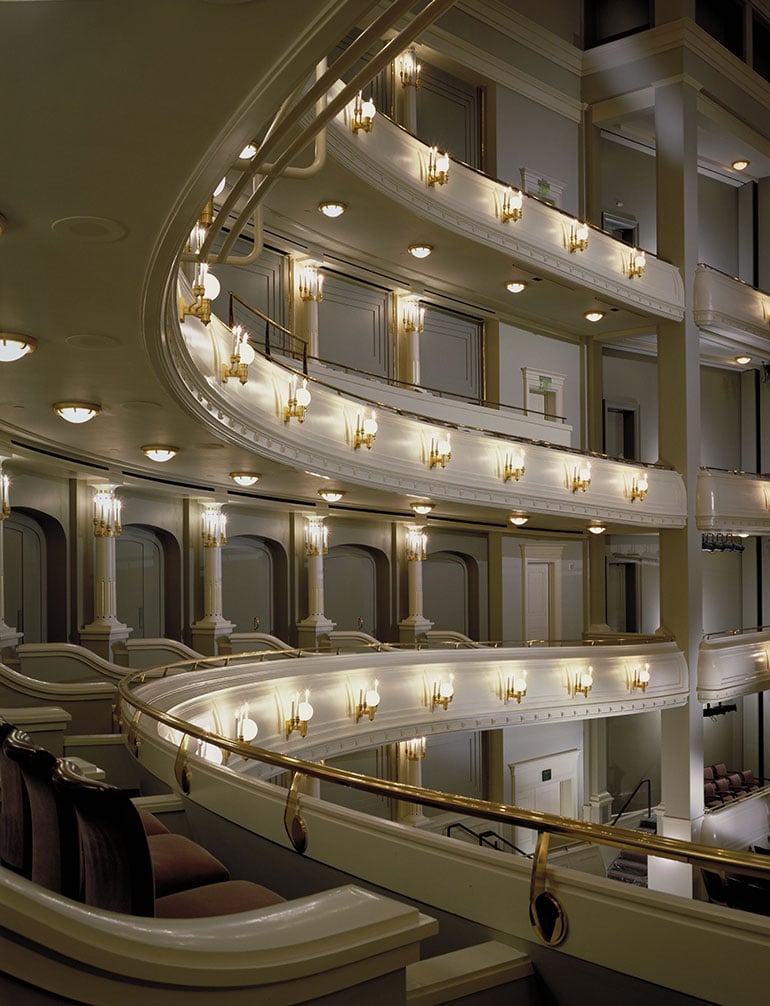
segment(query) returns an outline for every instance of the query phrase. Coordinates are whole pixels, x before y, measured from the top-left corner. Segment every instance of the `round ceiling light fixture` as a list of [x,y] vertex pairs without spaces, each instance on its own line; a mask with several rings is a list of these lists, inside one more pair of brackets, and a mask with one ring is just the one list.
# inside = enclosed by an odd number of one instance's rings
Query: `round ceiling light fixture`
[[251,472],[231,472],[230,477],[236,484],[242,487],[248,487],[252,486],[258,482],[261,476],[260,474]]
[[510,514],[509,519],[510,523],[517,527],[520,527],[526,525],[528,521],[528,516],[523,514]]
[[408,247],[409,254],[418,259],[423,259],[428,257],[433,252],[433,246],[426,244],[413,244]]
[[520,280],[510,280],[505,285],[507,290],[511,293],[516,294],[524,291],[527,286],[527,282]]
[[175,447],[160,445],[144,445],[141,449],[147,458],[158,463],[163,463],[168,461],[175,457],[179,449]]
[[347,208],[346,204],[338,201],[324,201],[319,204],[318,208],[321,213],[327,217],[332,219],[337,218],[344,214]]
[[340,501],[344,497],[345,492],[339,490],[319,489],[318,494],[326,503],[335,503]]
[[743,171],[747,169],[751,162],[747,159],[738,159],[733,161],[731,165],[732,168],[737,171]]
[[213,196],[216,197],[220,195],[224,189],[227,181],[226,176],[224,176],[213,191]]
[[248,143],[242,150],[239,155],[239,158],[243,160],[250,160],[254,158],[256,154],[257,150],[256,146],[252,143]]
[[596,323],[602,320],[605,316],[603,311],[596,310],[592,310],[585,313],[584,318],[588,321],[592,323]]
[[0,332],[0,362],[13,362],[34,351],[37,346],[37,342],[34,338],[17,334]]
[[743,354],[736,357],[735,360],[736,363],[743,366],[749,364],[751,361],[751,356]]
[[426,516],[435,508],[435,504],[428,502],[423,502],[417,501],[409,504],[414,513],[420,516]]
[[606,529],[605,525],[597,524],[593,524],[587,527],[588,532],[595,535],[599,535],[605,533]]
[[89,421],[98,415],[101,411],[101,406],[93,403],[73,402],[60,402],[53,405],[53,410],[59,417],[72,424],[82,424]]

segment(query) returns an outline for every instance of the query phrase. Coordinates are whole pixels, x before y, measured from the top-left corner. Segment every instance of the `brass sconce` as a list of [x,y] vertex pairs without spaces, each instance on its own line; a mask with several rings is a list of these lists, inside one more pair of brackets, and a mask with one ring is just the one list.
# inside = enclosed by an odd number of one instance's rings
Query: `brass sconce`
[[256,723],[249,715],[249,707],[248,703],[244,703],[236,710],[235,719],[235,737],[240,743],[252,741],[258,735],[258,727]]
[[591,481],[591,466],[589,462],[584,461],[574,466],[571,478],[571,490],[574,494],[579,491],[585,492],[590,485]]
[[206,288],[205,283],[208,267],[207,263],[198,263],[196,267],[195,276],[192,287],[193,299],[188,305],[182,296],[179,300],[179,318],[180,322],[184,321],[185,317],[189,315],[198,318],[204,325],[208,325],[211,319],[211,299],[206,296]]
[[[122,534],[121,517],[122,502],[115,496],[115,486],[106,486],[95,490],[93,502],[93,524],[95,537],[116,537]],[[10,513],[10,508],[7,501],[8,487],[8,475],[2,475],[2,509],[0,513],[0,519],[5,519]]]
[[526,696],[527,690],[527,685],[526,672],[521,671],[507,677],[504,700],[506,703],[510,700],[515,699],[518,705],[521,703],[521,699]]
[[232,327],[233,343],[229,366],[223,363],[222,370],[222,379],[224,383],[230,378],[237,378],[243,386],[248,381],[248,368],[255,358],[255,352],[248,340],[248,334],[239,324]]
[[439,152],[437,147],[433,146],[430,150],[428,155],[427,182],[428,186],[443,185],[448,182],[449,166],[449,155],[445,152]]
[[588,224],[575,219],[570,222],[567,242],[567,246],[570,253],[574,253],[578,251],[583,251],[588,247],[589,231]]
[[402,324],[405,332],[416,332],[421,333],[424,329],[424,316],[425,312],[417,298],[408,298],[404,303]]
[[398,57],[398,64],[401,83],[403,87],[413,86],[416,88],[420,86],[421,80],[421,64],[417,61],[416,52],[414,48],[410,48]]
[[376,109],[372,98],[362,99],[362,93],[360,90],[355,99],[350,121],[352,132],[357,133],[361,130],[368,132],[372,131],[374,117],[376,113]]
[[307,387],[307,380],[303,378],[301,386],[297,386],[297,377],[291,376],[289,383],[288,399],[287,404],[284,408],[284,422],[289,422],[291,418],[296,418],[299,423],[303,423],[305,418],[306,412],[311,400],[311,394]]
[[507,452],[505,458],[503,474],[503,479],[505,483],[512,479],[518,482],[525,472],[525,452],[520,447]]
[[354,438],[354,450],[363,446],[370,450],[375,440],[378,429],[375,411],[373,409],[369,416],[365,418],[362,413],[358,413]]
[[587,697],[591,690],[593,685],[593,671],[590,664],[586,670],[576,669],[569,674],[569,693],[574,698],[580,695]]
[[380,703],[380,695],[378,691],[378,680],[375,679],[372,689],[360,689],[359,694],[359,701],[356,706],[355,717],[357,723],[363,716],[367,716],[372,722]]
[[500,216],[501,222],[517,221],[521,219],[523,214],[523,192],[519,190],[515,190],[509,185],[503,195],[500,211]]
[[320,302],[323,298],[323,276],[319,270],[318,266],[314,264],[305,264],[300,270],[298,282],[298,290],[300,297],[303,301],[309,301]]
[[650,679],[650,675],[649,664],[646,663],[642,665],[636,665],[633,669],[631,675],[631,690],[640,690],[644,693],[647,689]]
[[416,761],[421,760],[425,757],[426,751],[426,738],[423,736],[411,738],[404,743],[404,751],[406,759],[410,761]]
[[450,434],[444,433],[432,438],[429,459],[429,468],[432,469],[437,466],[445,468],[448,463],[451,459],[451,449]]
[[301,700],[299,691],[292,699],[290,716],[285,722],[286,736],[287,740],[293,731],[298,731],[303,738],[307,733],[307,725],[314,713],[313,707],[309,702],[309,691],[307,688],[304,693],[304,700]]
[[628,254],[626,261],[624,263],[624,274],[630,279],[643,277],[646,267],[646,255],[644,251],[633,247]]
[[630,501],[644,501],[648,492],[649,485],[646,473],[641,472],[633,474],[629,487],[628,494]]
[[448,679],[442,679],[441,682],[434,681],[431,699],[431,711],[434,711],[437,706],[441,706],[445,711],[453,700],[454,694],[453,677],[451,674]]

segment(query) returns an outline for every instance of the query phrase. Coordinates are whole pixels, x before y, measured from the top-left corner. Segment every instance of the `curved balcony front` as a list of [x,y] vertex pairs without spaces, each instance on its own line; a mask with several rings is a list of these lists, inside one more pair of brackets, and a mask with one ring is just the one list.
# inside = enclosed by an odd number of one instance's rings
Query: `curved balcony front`
[[707,637],[701,643],[698,655],[698,674],[697,697],[703,703],[721,702],[770,689],[770,630],[760,631],[749,630],[745,632],[728,633]]
[[694,319],[699,328],[720,337],[735,348],[743,350],[751,348],[759,355],[766,357],[770,354],[770,294],[757,289],[738,279],[701,264],[696,270],[694,281]]
[[770,479],[749,473],[702,469],[699,473],[697,483],[696,518],[697,528],[703,531],[718,531],[730,534],[770,534]]

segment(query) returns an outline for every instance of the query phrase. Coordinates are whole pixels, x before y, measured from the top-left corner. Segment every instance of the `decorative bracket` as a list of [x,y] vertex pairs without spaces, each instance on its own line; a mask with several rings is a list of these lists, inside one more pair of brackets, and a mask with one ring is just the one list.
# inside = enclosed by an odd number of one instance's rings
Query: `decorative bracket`
[[185,795],[189,795],[191,788],[191,774],[187,759],[187,754],[190,737],[187,733],[183,737],[178,749],[174,766],[174,773],[178,784],[180,788]]
[[284,815],[284,825],[288,836],[294,848],[298,853],[302,854],[306,851],[308,838],[306,824],[300,813],[299,798],[302,777],[300,773],[294,773],[287,798]]
[[558,946],[566,939],[568,928],[567,916],[561,904],[555,896],[546,890],[547,860],[550,836],[545,832],[540,832],[533,861],[531,877],[529,913],[531,923],[541,939],[547,946]]
[[141,710],[136,710],[129,725],[126,740],[127,745],[132,755],[137,758],[139,757],[140,745],[140,740],[137,735],[138,725],[139,719],[141,714]]

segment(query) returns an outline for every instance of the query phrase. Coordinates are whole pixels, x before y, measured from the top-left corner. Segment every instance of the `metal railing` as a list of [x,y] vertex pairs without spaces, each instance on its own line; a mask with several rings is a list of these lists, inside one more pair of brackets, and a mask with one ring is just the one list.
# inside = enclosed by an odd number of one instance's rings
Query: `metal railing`
[[[188,760],[196,755],[189,751],[190,740],[221,749],[225,761],[234,755],[248,761],[256,761],[289,772],[292,778],[284,811],[284,826],[294,849],[301,854],[306,850],[308,838],[307,826],[299,811],[303,777],[347,787],[389,799],[401,800],[464,816],[536,830],[538,836],[530,880],[530,920],[541,939],[548,945],[557,946],[567,937],[567,919],[562,905],[546,887],[549,844],[552,835],[649,855],[714,871],[725,870],[770,881],[770,858],[739,851],[714,848],[655,834],[647,834],[435,790],[388,780],[382,780],[263,748],[210,731],[154,706],[139,695],[136,690],[149,681],[190,670],[177,664],[133,673],[120,682],[115,718],[126,732],[128,747],[138,756],[137,736],[140,718],[144,716],[177,732],[180,737],[175,762],[175,775],[182,792],[190,793],[191,781]],[[193,661],[193,667],[210,661]]]
[[640,789],[645,785],[647,792],[647,816],[652,817],[651,786],[651,780],[648,778],[643,778],[637,784],[632,792],[625,801],[621,808],[610,823],[611,826],[616,826],[618,821],[626,810]]

